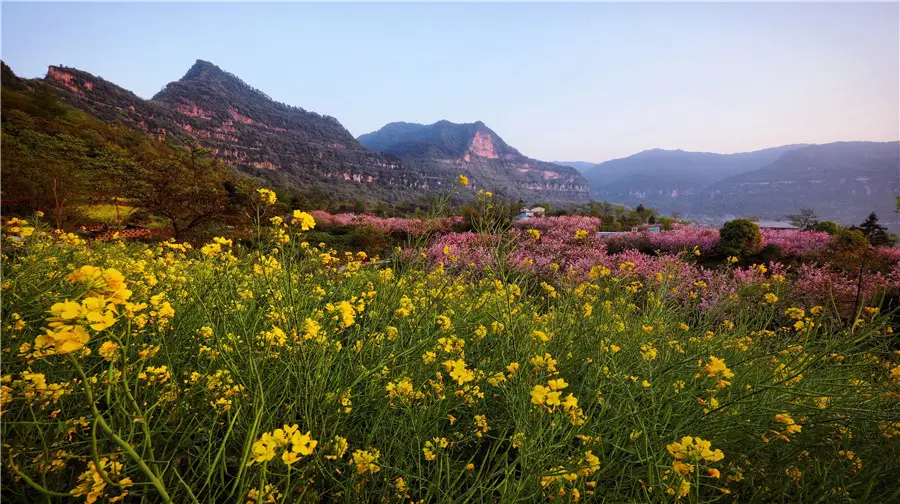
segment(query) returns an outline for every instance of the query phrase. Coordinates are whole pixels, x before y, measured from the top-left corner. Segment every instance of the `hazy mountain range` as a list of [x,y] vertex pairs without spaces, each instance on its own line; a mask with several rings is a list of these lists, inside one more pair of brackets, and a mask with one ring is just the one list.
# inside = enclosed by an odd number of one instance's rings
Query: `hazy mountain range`
[[814,208],[821,217],[847,223],[860,222],[870,211],[877,211],[888,223],[896,221],[894,196],[900,194],[900,142],[838,142],[819,145],[789,145],[736,154],[722,154],[655,149],[597,164],[581,162],[559,162],[580,169],[590,186],[592,198],[657,207],[666,212],[679,212],[685,215],[727,217],[752,215],[768,219],[779,219],[802,208]]
[[95,75],[73,68],[50,66],[44,80],[18,79],[4,66],[4,86],[16,79],[17,85],[32,89],[39,81],[51,87],[61,100],[107,122],[120,125],[179,144],[204,146],[233,168],[279,186],[305,189],[318,188],[343,198],[394,201],[438,193],[452,185],[460,173],[468,176],[472,183],[468,191],[482,189],[531,203],[564,203],[600,199],[633,206],[641,204],[689,216],[755,216],[778,219],[805,206],[815,209],[821,216],[845,223],[858,222],[873,210],[889,222],[896,220],[893,197],[900,193],[900,142],[843,142],[821,145],[788,145],[739,154],[720,154],[655,149],[597,164],[585,162],[547,162],[525,157],[481,121],[461,125],[442,120],[430,125],[395,122],[355,139],[335,118],[280,103],[209,62],[198,60],[181,79],[170,83],[148,101]]

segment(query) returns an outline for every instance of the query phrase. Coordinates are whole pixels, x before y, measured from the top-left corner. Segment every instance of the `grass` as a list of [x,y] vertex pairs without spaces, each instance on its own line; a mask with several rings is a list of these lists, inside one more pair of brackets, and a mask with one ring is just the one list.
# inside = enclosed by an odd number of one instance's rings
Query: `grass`
[[[80,212],[87,218],[92,220],[109,224],[117,224],[117,219],[116,204],[97,204],[83,205],[79,207]],[[120,219],[123,224],[127,221],[130,216],[138,210],[134,207],[120,204],[118,209]]]
[[[456,276],[409,258],[369,267],[361,255],[333,253],[304,241],[304,233],[293,227],[264,229],[253,247],[239,247],[223,240],[195,251],[176,244],[95,244],[90,250],[73,238],[55,242],[39,230],[25,241],[4,241],[2,297],[3,349],[3,496],[18,501],[113,501],[123,495],[148,502],[529,502],[541,501],[680,502],[744,501],[887,502],[900,498],[895,481],[900,462],[900,369],[896,341],[882,314],[867,313],[855,327],[835,326],[826,309],[765,303],[759,287],[747,286],[734,308],[713,314],[666,301],[673,279],[637,284],[626,268],[579,284],[563,281],[552,286],[537,278],[501,271],[474,271]],[[49,325],[64,318],[90,335],[83,347],[65,354],[33,346],[47,327],[62,341],[74,341],[67,329]],[[82,304],[68,313],[54,304],[67,300]],[[786,282],[771,286],[780,299]]]

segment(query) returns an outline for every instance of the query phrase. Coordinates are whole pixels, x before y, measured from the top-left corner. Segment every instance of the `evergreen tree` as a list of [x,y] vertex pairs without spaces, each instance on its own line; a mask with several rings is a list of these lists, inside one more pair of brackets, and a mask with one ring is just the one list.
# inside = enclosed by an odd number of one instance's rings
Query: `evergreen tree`
[[887,232],[887,228],[879,224],[877,215],[873,212],[872,212],[859,227],[859,228],[873,246],[890,244],[892,240]]

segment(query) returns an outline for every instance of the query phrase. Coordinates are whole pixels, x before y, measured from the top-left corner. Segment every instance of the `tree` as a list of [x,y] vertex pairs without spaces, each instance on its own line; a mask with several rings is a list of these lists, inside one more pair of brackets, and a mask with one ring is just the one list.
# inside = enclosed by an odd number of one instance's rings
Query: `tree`
[[4,117],[2,141],[2,170],[4,205],[7,213],[22,213],[43,209],[53,216],[57,228],[77,216],[77,202],[93,185],[87,170],[89,147],[83,140],[64,133],[51,135],[38,128],[38,122],[20,111],[15,110]]
[[37,83],[11,88],[5,73],[0,116],[2,120],[2,195],[3,211],[7,214],[26,214],[36,210],[45,211],[59,228],[79,223],[82,207],[101,201],[117,203],[120,196],[125,196],[125,181],[134,177],[135,167],[171,153],[171,148],[119,124],[109,124],[59,101],[54,91],[42,84]]
[[624,228],[628,229],[639,225],[644,223],[644,215],[636,211],[632,211],[618,219],[622,226]]
[[815,225],[813,229],[818,232],[825,232],[833,236],[839,233],[841,229],[839,225],[833,221],[828,220],[819,222]]
[[762,236],[758,226],[754,223],[747,219],[735,219],[724,224],[720,231],[719,250],[723,255],[740,257],[755,254],[761,250]]
[[864,234],[858,229],[846,229],[840,231],[837,235],[835,241],[837,250],[844,252],[856,252],[864,249],[867,245],[867,240]]
[[231,176],[218,161],[211,158],[208,151],[196,148],[192,150],[176,149],[173,155],[142,166],[137,170],[138,175],[132,182],[130,192],[135,201],[135,205],[153,214],[162,216],[169,220],[175,238],[180,239],[200,225],[226,213],[229,195],[224,184]]
[[859,228],[873,246],[892,244],[892,241],[888,233],[886,228],[878,223],[878,217],[873,211],[859,227]]
[[796,214],[790,214],[786,216],[789,222],[796,228],[806,230],[810,230],[814,228],[818,222],[818,218],[814,210],[810,208],[803,208]]

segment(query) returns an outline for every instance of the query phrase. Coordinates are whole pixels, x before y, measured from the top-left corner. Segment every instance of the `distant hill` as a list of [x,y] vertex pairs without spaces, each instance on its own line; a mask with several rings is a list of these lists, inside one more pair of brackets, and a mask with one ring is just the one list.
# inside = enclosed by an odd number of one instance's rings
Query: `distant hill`
[[583,201],[589,198],[588,188],[581,173],[572,168],[528,158],[509,145],[496,133],[481,122],[458,124],[443,120],[430,125],[399,122],[389,123],[377,131],[362,135],[358,138],[361,144],[371,149],[397,157],[403,161],[425,169],[431,173],[440,173],[448,170],[467,175],[475,187],[496,192],[512,198],[520,198],[531,201]]
[[553,161],[553,163],[559,165],[564,166],[568,166],[576,169],[583,173],[595,167],[596,163],[581,161]]
[[800,145],[790,145],[750,152],[735,154],[721,154],[675,150],[654,149],[641,152],[628,157],[607,161],[584,171],[584,176],[591,188],[592,197],[596,199],[659,207],[668,211],[689,211],[700,192],[711,184],[737,174],[757,169],[772,162],[785,152],[801,147]]
[[699,194],[693,212],[700,214],[756,215],[763,218],[778,218],[806,207],[814,209],[821,218],[848,224],[860,222],[873,210],[888,224],[898,224],[894,196],[900,195],[900,142],[838,142],[792,149],[763,167],[726,178],[708,186]]
[[225,163],[239,170],[267,180],[272,184],[297,188],[319,187],[351,199],[390,199],[424,194],[436,179],[449,178],[449,174],[427,175],[416,167],[404,165],[396,159],[365,149],[336,119],[277,102],[233,75],[206,61],[198,60],[180,80],[170,83],[150,100],[143,100],[131,92],[91,74],[72,68],[50,66],[44,81],[55,89],[64,101],[106,121],[118,121],[150,135],[183,144],[199,144],[212,151]]

